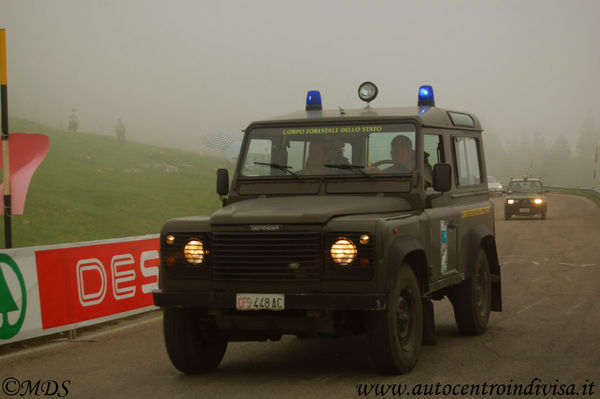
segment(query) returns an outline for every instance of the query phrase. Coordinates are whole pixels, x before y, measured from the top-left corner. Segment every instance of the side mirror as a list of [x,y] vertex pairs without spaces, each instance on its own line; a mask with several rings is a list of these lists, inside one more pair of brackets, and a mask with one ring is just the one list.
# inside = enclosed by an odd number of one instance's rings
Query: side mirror
[[448,164],[436,164],[433,169],[433,186],[435,191],[442,192],[446,192],[451,189],[452,177],[452,167]]
[[217,192],[220,196],[224,196],[228,194],[229,192],[229,185],[228,170],[223,168],[217,170],[217,186],[216,190]]

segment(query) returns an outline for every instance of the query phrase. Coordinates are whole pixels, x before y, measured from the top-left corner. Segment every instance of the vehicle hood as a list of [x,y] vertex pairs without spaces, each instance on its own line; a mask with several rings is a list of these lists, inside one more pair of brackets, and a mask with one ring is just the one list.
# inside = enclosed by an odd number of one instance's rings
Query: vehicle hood
[[406,211],[411,209],[409,202],[403,198],[391,197],[347,196],[302,196],[300,197],[277,197],[250,199],[233,203],[215,212],[210,218],[210,223],[215,225],[232,224],[267,224],[271,223],[284,224],[324,224],[334,216],[374,213]]

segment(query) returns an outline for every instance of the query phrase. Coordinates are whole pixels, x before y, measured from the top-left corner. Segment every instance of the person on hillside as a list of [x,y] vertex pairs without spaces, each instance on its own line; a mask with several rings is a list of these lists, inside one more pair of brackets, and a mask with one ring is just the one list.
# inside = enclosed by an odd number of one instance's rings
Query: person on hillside
[[69,118],[68,129],[69,132],[73,132],[76,133],[78,128],[78,123],[79,119],[75,109],[72,109],[72,112]]
[[115,126],[115,131],[118,141],[121,145],[125,142],[126,134],[126,129],[124,125],[121,117],[119,117],[116,125]]

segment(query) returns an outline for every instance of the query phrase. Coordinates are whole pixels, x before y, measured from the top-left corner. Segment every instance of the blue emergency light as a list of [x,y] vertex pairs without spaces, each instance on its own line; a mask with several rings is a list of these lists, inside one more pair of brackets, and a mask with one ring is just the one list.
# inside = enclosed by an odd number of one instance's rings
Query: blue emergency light
[[312,110],[322,110],[322,104],[321,95],[319,91],[317,90],[310,90],[312,91],[308,91],[306,101],[306,109],[307,111]]
[[428,85],[422,85],[419,89],[418,102],[418,106],[435,106],[434,94],[432,86]]

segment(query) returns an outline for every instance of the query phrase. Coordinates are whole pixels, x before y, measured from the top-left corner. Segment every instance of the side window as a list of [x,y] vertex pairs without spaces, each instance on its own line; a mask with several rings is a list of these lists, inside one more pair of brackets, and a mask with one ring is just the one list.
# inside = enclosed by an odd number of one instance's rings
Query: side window
[[445,162],[445,158],[443,148],[443,143],[442,136],[431,134],[424,134],[424,175],[423,177],[425,181],[424,184],[426,189],[432,186],[433,182],[433,168],[436,164]]
[[477,185],[482,183],[481,177],[478,147],[478,139],[471,137],[454,137],[454,148],[456,159],[457,181],[459,185],[464,186]]
[[424,134],[424,140],[425,164],[429,163],[432,167],[438,163],[444,163],[445,161],[442,136],[438,135],[430,134]]

